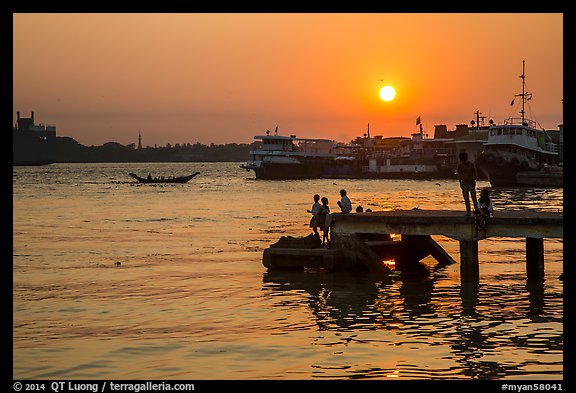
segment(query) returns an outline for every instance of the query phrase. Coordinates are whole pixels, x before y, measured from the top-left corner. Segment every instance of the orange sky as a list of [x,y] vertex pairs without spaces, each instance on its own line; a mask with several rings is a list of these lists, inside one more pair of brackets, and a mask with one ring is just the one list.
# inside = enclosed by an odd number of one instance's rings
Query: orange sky
[[[420,115],[426,132],[432,136],[435,124],[446,124],[449,129],[472,120],[476,109],[498,123],[517,113],[509,103],[521,89],[522,60],[526,60],[526,89],[533,94],[528,113],[546,129],[556,129],[563,120],[563,14],[455,14],[365,14],[361,13],[191,14],[14,14],[14,75],[13,112],[26,117],[34,110],[36,122],[56,124],[59,136],[70,136],[85,145],[99,145],[111,141],[127,144],[137,141],[140,130],[144,146],[184,143],[251,143],[254,136],[279,126],[279,133],[348,141],[365,132],[369,122],[371,135],[406,136],[418,130],[415,120]],[[397,89],[396,99],[388,103],[379,99],[378,90],[386,83]]]

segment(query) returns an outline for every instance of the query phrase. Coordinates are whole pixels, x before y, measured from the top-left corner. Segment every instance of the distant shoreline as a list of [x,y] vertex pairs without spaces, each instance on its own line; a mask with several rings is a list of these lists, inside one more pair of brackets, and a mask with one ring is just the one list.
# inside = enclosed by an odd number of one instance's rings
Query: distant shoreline
[[239,162],[246,161],[249,157],[249,152],[257,146],[258,142],[250,144],[239,144],[235,143],[206,145],[198,143],[192,144],[188,143],[162,146],[163,147],[141,147],[134,144],[125,145],[115,142],[108,142],[99,146],[85,146],[70,137],[57,137],[55,147],[55,163],[100,163],[111,162],[115,163],[146,162]]

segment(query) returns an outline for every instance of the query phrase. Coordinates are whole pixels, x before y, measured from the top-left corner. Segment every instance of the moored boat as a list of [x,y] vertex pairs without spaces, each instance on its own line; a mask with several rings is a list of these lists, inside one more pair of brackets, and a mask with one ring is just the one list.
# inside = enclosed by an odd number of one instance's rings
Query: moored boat
[[[489,128],[488,138],[484,145],[484,149],[477,159],[476,164],[487,177],[493,187],[525,185],[529,183],[538,183],[537,178],[542,186],[550,182],[544,179],[555,177],[549,181],[558,185],[558,180],[562,178],[557,176],[560,162],[559,145],[558,141],[563,130],[561,126],[559,131],[539,129],[535,121],[525,117],[525,104],[533,95],[525,91],[524,61],[523,60],[522,81],[522,93],[514,95],[521,98],[522,102],[520,113],[520,118],[511,117],[505,120],[503,124],[493,125]],[[534,175],[530,181],[530,173]],[[545,172],[543,168],[550,168]]]
[[155,183],[186,183],[193,178],[201,172],[196,172],[187,176],[171,177],[163,177],[165,176],[157,177],[151,177],[150,173],[147,177],[143,178],[133,173],[128,174],[135,179],[140,183],[148,184]]
[[552,167],[545,165],[540,171],[534,171],[518,172],[516,175],[517,185],[539,187],[563,187],[563,166],[558,166]]
[[241,168],[254,171],[257,179],[305,179],[352,176],[355,160],[336,159],[337,155],[334,149],[335,143],[330,139],[307,138],[298,138],[294,135],[287,136],[277,135],[277,127],[273,136],[268,130],[265,135],[253,137],[262,141],[260,147],[250,152],[251,158],[246,164],[242,164]]
[[[420,132],[412,134],[412,138],[402,137],[384,138],[380,136],[370,137],[369,125],[366,134],[349,143],[339,143],[328,139],[306,138],[298,138],[294,135],[286,136],[278,135],[277,128],[272,136],[268,130],[265,135],[253,137],[261,141],[260,146],[250,152],[250,158],[241,168],[254,171],[257,179],[287,180],[292,179],[338,178],[355,179],[433,179],[456,178],[456,149],[461,138],[470,134],[479,134],[478,130],[469,128],[464,124],[457,125],[456,131],[448,131],[444,125],[436,127],[434,138],[425,138],[420,123]],[[474,140],[465,141],[468,146],[476,144],[480,146],[483,141]]]

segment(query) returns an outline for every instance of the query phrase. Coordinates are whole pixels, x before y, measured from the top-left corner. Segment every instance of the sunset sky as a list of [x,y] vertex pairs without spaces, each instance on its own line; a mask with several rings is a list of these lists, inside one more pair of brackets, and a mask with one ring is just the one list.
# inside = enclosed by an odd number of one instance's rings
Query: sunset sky
[[[59,136],[70,136],[85,145],[99,145],[111,141],[124,144],[137,143],[141,131],[143,146],[190,143],[251,143],[255,136],[279,126],[279,134],[336,139],[345,142],[365,133],[369,122],[371,135],[406,136],[417,131],[416,118],[420,115],[425,131],[432,136],[435,124],[446,124],[449,129],[473,119],[475,110],[499,123],[519,110],[509,104],[521,90],[522,59],[526,61],[526,90],[533,94],[527,113],[545,129],[556,129],[563,120],[563,17],[560,13],[489,14],[286,13],[90,14],[17,14],[13,16],[13,115],[29,116],[34,110],[36,123],[56,124]],[[386,84],[396,88],[396,98],[388,103],[380,99],[378,90]]]

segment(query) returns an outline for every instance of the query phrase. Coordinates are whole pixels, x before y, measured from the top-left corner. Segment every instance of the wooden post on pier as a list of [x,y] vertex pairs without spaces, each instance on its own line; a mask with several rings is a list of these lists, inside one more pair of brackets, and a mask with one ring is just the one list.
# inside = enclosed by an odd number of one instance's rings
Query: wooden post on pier
[[544,253],[543,238],[535,238],[527,237],[526,240],[526,267],[527,277],[530,279],[540,279],[544,278]]

